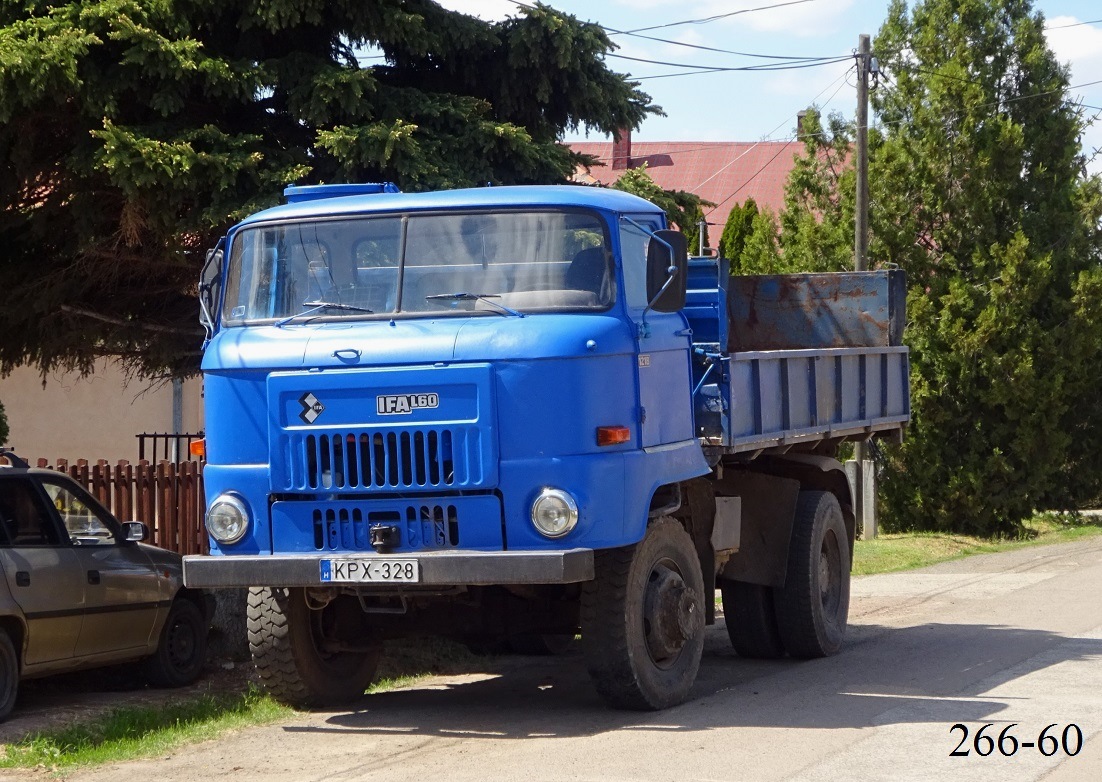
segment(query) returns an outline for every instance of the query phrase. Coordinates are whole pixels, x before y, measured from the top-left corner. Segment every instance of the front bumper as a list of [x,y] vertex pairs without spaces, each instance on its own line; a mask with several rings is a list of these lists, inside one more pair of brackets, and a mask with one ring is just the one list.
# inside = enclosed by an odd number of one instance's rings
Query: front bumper
[[190,588],[222,588],[264,586],[298,587],[335,585],[321,580],[320,563],[323,559],[355,559],[384,561],[388,559],[417,560],[420,564],[421,580],[410,584],[381,583],[355,584],[360,588],[393,590],[397,587],[520,584],[557,584],[587,581],[594,577],[593,549],[571,549],[556,551],[517,551],[495,552],[467,551],[438,551],[381,555],[372,553],[355,554],[335,553],[319,554],[214,556],[190,555],[183,558],[184,583]]

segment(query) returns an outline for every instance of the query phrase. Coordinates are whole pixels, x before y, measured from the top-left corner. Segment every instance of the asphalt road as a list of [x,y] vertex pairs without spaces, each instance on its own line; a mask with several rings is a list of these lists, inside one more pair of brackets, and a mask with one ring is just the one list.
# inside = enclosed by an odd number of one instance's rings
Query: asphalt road
[[[710,629],[701,674],[691,703],[660,713],[622,713],[606,709],[592,692],[580,657],[541,659],[503,658],[484,676],[437,678],[415,687],[370,697],[354,712],[316,713],[177,751],[169,756],[73,774],[73,780],[181,780],[242,779],[286,782],[355,780],[481,782],[492,780],[885,780],[1100,780],[1102,771],[1102,540],[1098,539],[973,558],[919,571],[855,579],[848,644],[840,656],[811,662],[741,660],[730,649],[722,625]],[[1006,726],[1021,746],[1012,755],[1010,739],[986,756],[977,755],[976,734],[985,723],[994,723],[982,733],[996,739]],[[1035,746],[1045,727],[1056,723],[1046,734],[1068,742],[1048,758]],[[967,757],[950,756],[958,744]]]

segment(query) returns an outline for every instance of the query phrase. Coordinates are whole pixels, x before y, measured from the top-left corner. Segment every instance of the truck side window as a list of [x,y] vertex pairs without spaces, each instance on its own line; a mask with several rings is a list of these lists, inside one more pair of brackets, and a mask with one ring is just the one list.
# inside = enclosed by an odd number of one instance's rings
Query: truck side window
[[[620,240],[622,264],[625,282],[627,305],[633,309],[643,309],[648,305],[646,273],[646,259],[650,236],[632,223],[620,221]],[[662,227],[653,215],[644,216],[633,215],[633,220],[655,232]]]

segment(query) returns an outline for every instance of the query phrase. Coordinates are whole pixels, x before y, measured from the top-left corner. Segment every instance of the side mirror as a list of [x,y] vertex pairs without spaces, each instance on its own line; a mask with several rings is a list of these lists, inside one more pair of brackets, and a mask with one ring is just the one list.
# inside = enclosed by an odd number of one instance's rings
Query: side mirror
[[670,230],[661,230],[654,233],[648,245],[647,258],[647,294],[650,302],[649,308],[659,312],[676,312],[684,307],[686,297],[688,260],[685,236],[680,231]]
[[201,272],[199,286],[200,322],[207,331],[209,337],[215,330],[214,317],[220,298],[223,258],[222,241],[216,247],[207,251],[204,265]]
[[150,534],[148,528],[143,522],[133,521],[127,521],[122,524],[124,536],[124,540],[128,542],[138,542],[146,540]]

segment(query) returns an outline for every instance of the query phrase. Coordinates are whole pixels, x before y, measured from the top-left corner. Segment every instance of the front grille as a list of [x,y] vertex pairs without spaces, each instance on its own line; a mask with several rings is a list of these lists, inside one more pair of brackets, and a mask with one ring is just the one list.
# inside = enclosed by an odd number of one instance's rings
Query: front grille
[[402,538],[400,546],[404,549],[435,549],[459,546],[459,515],[455,504],[421,504],[405,506],[404,511],[394,510],[365,511],[357,507],[332,507],[312,510],[315,550],[370,550],[370,527],[377,524],[386,524],[399,527]]
[[291,435],[292,456],[298,467],[294,483],[301,489],[330,490],[359,489],[369,490],[448,489],[463,488],[479,484],[483,479],[481,433],[477,427],[453,427],[379,431],[364,433],[333,432],[324,434]]

